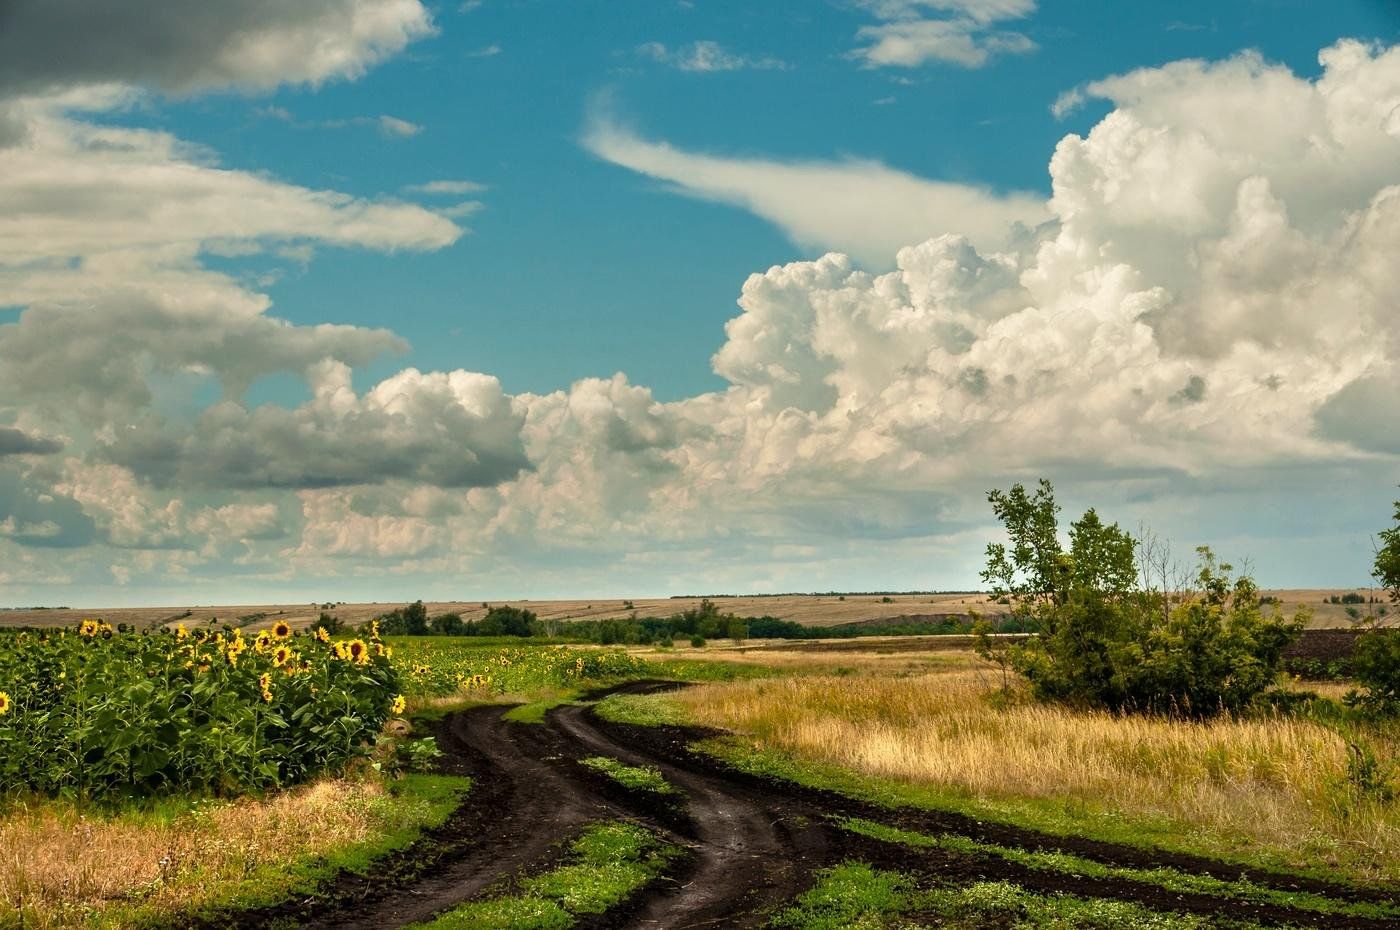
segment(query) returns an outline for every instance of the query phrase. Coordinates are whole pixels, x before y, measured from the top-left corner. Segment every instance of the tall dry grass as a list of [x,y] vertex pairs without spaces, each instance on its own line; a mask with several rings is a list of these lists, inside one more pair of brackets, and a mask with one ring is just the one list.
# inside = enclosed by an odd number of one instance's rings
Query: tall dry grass
[[65,803],[47,802],[11,810],[0,818],[0,926],[40,930],[76,927],[121,927],[123,913],[137,906],[170,916],[205,899],[213,888],[223,889],[268,873],[267,869],[368,839],[381,822],[375,811],[384,791],[377,783],[328,780],[262,800],[206,803],[169,817],[157,814],[109,816],[81,813]]
[[[699,723],[733,730],[766,747],[884,779],[955,789],[982,800],[1051,802],[1050,807],[1170,821],[1181,833],[1208,836],[1213,850],[1246,844],[1266,848],[1299,865],[1330,863],[1364,878],[1393,880],[1400,876],[1400,804],[1356,791],[1348,777],[1348,741],[1327,726],[1295,718],[1194,722],[1087,712],[1024,702],[999,705],[988,698],[1000,681],[982,672],[962,670],[901,677],[789,677],[702,685],[676,695]],[[1397,740],[1373,733],[1370,742],[1382,765],[1395,765]]]

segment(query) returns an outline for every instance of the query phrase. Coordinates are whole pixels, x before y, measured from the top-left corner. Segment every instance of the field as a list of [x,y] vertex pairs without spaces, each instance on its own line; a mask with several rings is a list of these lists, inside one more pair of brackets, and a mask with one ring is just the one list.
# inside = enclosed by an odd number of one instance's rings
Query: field
[[[957,640],[883,640],[754,648],[727,643],[667,649],[546,646],[432,637],[386,639],[382,645],[405,716],[389,721],[381,752],[308,775],[301,784],[220,798],[203,791],[156,791],[144,799],[13,796],[0,823],[0,898],[23,922],[0,915],[0,927],[240,927],[622,928],[707,926],[797,928],[1347,927],[1400,927],[1399,741],[1394,727],[1351,717],[1336,702],[1345,684],[1292,683],[1320,693],[1308,710],[1196,722],[1082,711],[1033,703]],[[432,775],[397,774],[426,735],[437,741]],[[302,652],[345,650],[294,633],[286,640]],[[185,641],[174,633],[154,638],[175,650]]]
[[[16,609],[0,610],[0,626],[65,627],[94,616],[144,629],[183,623],[189,626],[230,623],[255,632],[281,620],[300,630],[312,624],[324,608],[353,627],[405,604],[400,602],[358,603],[233,605],[184,605],[142,608],[112,608]],[[769,616],[817,627],[899,617],[930,619],[964,615],[973,610],[992,618],[1007,609],[979,593],[890,594],[736,596],[714,598],[720,610],[742,616]],[[663,617],[699,607],[700,596],[644,599],[540,600],[490,601],[490,606],[513,606],[534,611],[542,620],[555,620]],[[1310,628],[1344,628],[1354,623],[1345,605],[1331,603],[1330,598],[1352,593],[1354,589],[1290,589],[1263,591],[1288,609],[1303,605],[1313,612]],[[479,619],[487,613],[482,601],[425,602],[430,614],[457,613],[465,620]],[[1379,592],[1357,589],[1364,596],[1386,600]]]

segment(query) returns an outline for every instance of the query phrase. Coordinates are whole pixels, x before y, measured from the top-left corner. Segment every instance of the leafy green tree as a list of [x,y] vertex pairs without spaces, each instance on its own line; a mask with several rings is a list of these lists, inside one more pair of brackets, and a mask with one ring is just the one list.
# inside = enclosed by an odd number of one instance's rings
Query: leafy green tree
[[434,635],[453,636],[465,635],[466,627],[460,615],[456,613],[445,613],[431,617],[429,621],[429,629]]
[[[1134,538],[1116,524],[1105,524],[1092,508],[1069,527],[1069,550],[1061,544],[1053,486],[1043,479],[1033,494],[1018,483],[1009,492],[993,491],[988,497],[1009,538],[1009,545],[994,543],[987,547],[988,565],[982,575],[996,597],[1005,597],[1013,604],[1013,614],[1039,635],[1007,651],[1009,664],[1026,679],[1037,698],[1089,706],[1204,716],[1243,709],[1276,680],[1283,648],[1301,631],[1303,617],[1263,616],[1256,586],[1247,575],[1237,577],[1206,548],[1199,549],[1198,590],[1189,596],[1145,590],[1140,582]],[[990,641],[983,630],[983,644],[990,652]]]
[[1381,544],[1376,553],[1373,569],[1374,575],[1381,585],[1389,590],[1391,600],[1400,604],[1400,501],[1395,501],[1394,526],[1379,533]]
[[[1352,660],[1352,674],[1361,687],[1347,694],[1346,702],[1375,713],[1386,714],[1400,713],[1400,628],[1387,628],[1377,625],[1358,638]],[[1374,577],[1389,590],[1392,601],[1400,603],[1400,501],[1396,501],[1395,526],[1378,533],[1381,543],[1377,550],[1373,567]]]

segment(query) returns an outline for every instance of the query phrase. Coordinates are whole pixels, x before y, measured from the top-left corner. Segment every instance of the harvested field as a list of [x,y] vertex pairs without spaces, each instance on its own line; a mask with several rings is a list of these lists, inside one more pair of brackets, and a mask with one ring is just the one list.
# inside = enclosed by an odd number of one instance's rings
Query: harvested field
[[[811,626],[824,626],[898,618],[934,622],[949,617],[963,617],[972,610],[990,618],[1007,610],[979,593],[891,594],[737,596],[713,598],[720,611],[745,616],[770,616]],[[16,609],[0,610],[0,626],[68,626],[90,617],[100,617],[113,624],[124,623],[140,628],[183,623],[192,626],[215,622],[239,624],[256,631],[282,619],[301,629],[315,621],[323,608],[353,626],[402,606],[404,602],[340,603],[328,607],[318,604],[286,604],[112,608]],[[597,619],[666,616],[699,607],[700,597],[662,598],[489,601],[492,606],[506,605],[529,609],[545,620]],[[1353,589],[1291,589],[1264,591],[1288,611],[1304,605],[1313,612],[1311,628],[1348,628],[1355,622],[1344,605],[1330,603],[1330,597],[1351,593]],[[479,619],[487,613],[482,601],[426,601],[429,614],[456,612],[465,620]],[[1386,611],[1389,622],[1400,620],[1400,607]],[[1385,604],[1353,607],[1362,615]],[[1375,592],[1361,591],[1367,598]]]

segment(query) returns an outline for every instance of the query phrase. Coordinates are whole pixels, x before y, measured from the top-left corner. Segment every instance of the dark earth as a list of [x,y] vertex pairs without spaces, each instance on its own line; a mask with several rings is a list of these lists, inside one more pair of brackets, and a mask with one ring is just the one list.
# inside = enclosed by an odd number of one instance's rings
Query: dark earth
[[[472,790],[446,823],[414,844],[377,862],[370,875],[342,874],[313,896],[268,908],[217,915],[195,925],[204,928],[315,928],[319,930],[391,930],[426,919],[470,899],[506,891],[513,878],[546,871],[561,860],[566,843],[592,822],[621,818],[649,826],[686,851],[663,876],[618,908],[574,924],[585,930],[759,927],[768,922],[775,910],[813,885],[815,871],[855,859],[943,883],[1009,880],[1031,891],[1130,901],[1148,908],[1303,927],[1400,929],[1400,920],[1319,914],[1308,910],[1172,891],[1132,880],[1085,878],[1018,865],[996,857],[910,847],[857,836],[834,825],[833,817],[858,817],[928,834],[955,834],[1003,846],[1070,853],[1105,864],[1139,868],[1167,867],[1231,881],[1245,877],[1258,886],[1315,893],[1338,901],[1392,901],[1394,895],[1294,876],[1253,871],[1215,860],[1040,833],[943,812],[883,808],[829,792],[741,773],[687,747],[716,733],[691,728],[631,726],[603,721],[587,706],[561,706],[548,712],[543,725],[504,721],[505,706],[483,706],[448,715],[436,725],[444,772],[472,777]],[[679,794],[673,803],[650,793],[629,791],[577,761],[598,754],[658,768]],[[665,682],[635,682],[607,692],[649,693],[679,686]]]

